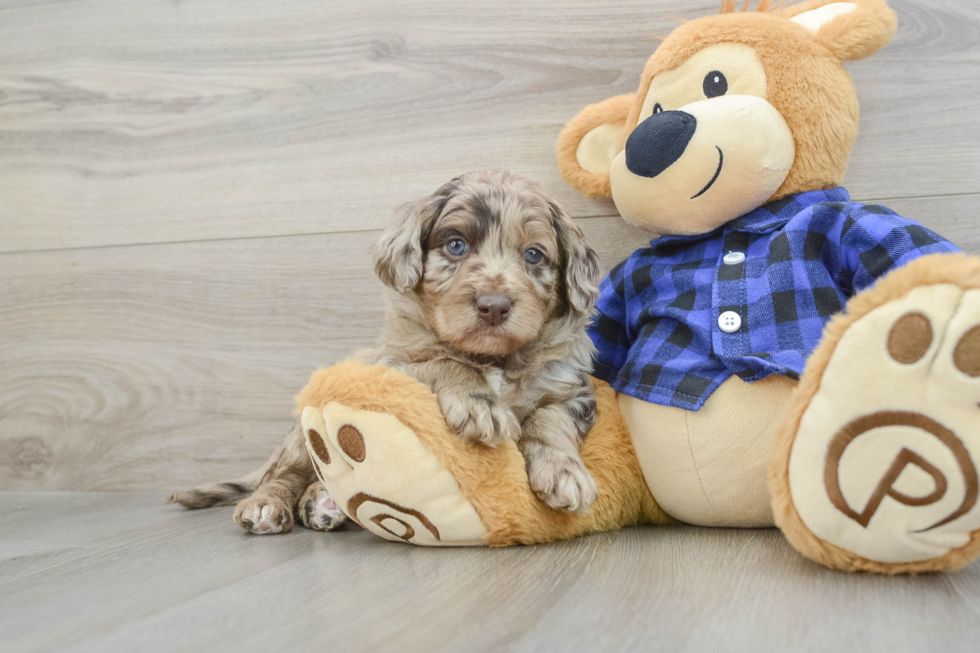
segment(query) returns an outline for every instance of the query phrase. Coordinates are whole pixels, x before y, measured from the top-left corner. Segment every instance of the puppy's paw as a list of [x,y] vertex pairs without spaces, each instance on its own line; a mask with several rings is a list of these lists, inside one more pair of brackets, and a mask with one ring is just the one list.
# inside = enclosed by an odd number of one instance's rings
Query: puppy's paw
[[539,447],[532,451],[525,451],[526,464],[530,485],[535,494],[550,507],[560,510],[583,513],[587,512],[598,496],[598,491],[596,483],[578,456],[566,453],[550,447]]
[[254,495],[237,503],[234,517],[236,522],[245,530],[251,533],[260,535],[285,533],[291,531],[293,527],[294,520],[292,507],[277,497]]
[[488,392],[473,392],[469,393],[444,393],[439,396],[441,407],[449,425],[453,427],[466,442],[495,446],[507,441],[515,441],[521,436],[521,427],[517,418],[509,407],[500,402]]
[[311,484],[297,503],[297,510],[304,525],[311,529],[321,531],[330,531],[339,528],[347,521],[347,517],[340,509],[320,482],[318,481]]

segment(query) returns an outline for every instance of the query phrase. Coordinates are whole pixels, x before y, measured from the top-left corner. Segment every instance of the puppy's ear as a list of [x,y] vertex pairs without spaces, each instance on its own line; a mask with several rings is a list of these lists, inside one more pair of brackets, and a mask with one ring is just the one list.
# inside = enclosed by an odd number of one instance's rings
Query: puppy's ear
[[570,310],[585,316],[591,314],[597,300],[601,278],[601,270],[597,254],[586,241],[583,232],[558,204],[549,200],[549,207],[556,232],[562,257],[562,271],[565,294]]
[[624,131],[626,122],[637,96],[632,94],[613,97],[585,108],[566,126],[559,136],[557,148],[558,164],[564,179],[579,191],[590,198],[611,197],[609,171],[612,161],[622,149],[625,141]]
[[421,281],[423,273],[423,251],[424,243],[436,219],[448,200],[455,186],[455,179],[427,197],[405,203],[396,211],[393,221],[380,237],[374,248],[374,266],[376,274],[385,285],[400,293],[411,291]]

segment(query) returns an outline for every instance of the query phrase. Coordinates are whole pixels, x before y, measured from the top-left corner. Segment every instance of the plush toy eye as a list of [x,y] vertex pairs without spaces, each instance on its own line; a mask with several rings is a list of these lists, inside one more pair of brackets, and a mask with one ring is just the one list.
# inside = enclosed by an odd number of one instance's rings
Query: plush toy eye
[[467,247],[465,242],[461,239],[453,239],[447,244],[446,248],[449,254],[453,256],[462,256],[466,251]]
[[664,110],[661,104],[659,103],[654,104],[653,113],[655,115],[663,112]]
[[719,71],[712,71],[706,75],[703,84],[703,91],[707,98],[712,98],[722,96],[726,94],[728,90],[728,82],[724,74]]
[[543,253],[539,250],[534,248],[530,248],[525,251],[525,259],[528,264],[534,265],[540,262],[543,257]]

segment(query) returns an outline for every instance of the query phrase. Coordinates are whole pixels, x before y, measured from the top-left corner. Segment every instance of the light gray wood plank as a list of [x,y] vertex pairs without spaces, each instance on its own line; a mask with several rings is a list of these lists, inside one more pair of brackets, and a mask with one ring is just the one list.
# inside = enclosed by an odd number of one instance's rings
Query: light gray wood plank
[[0,493],[4,527],[0,540],[0,648],[6,652],[47,651],[265,651],[269,650],[404,651],[772,651],[974,651],[980,631],[980,565],[947,575],[889,578],[831,572],[800,557],[776,530],[701,529],[690,527],[636,528],[545,546],[504,549],[426,549],[386,542],[354,527],[331,535],[303,530],[275,537],[246,536],[232,521],[230,508],[191,512],[157,504],[158,497],[126,494]]
[[[378,229],[398,202],[428,192],[463,170],[504,166],[535,176],[577,216],[613,215],[611,202],[584,200],[560,179],[552,151],[561,126],[587,104],[635,90],[643,64],[656,45],[650,36],[671,31],[675,12],[694,17],[717,11],[717,1],[633,0],[614,3],[568,0],[530,4],[514,0],[390,2],[386,0],[265,2],[254,0],[131,3],[120,0],[25,2],[0,0],[0,251],[12,251]],[[892,1],[903,22],[895,42],[871,60],[850,64],[863,104],[862,129],[847,180],[856,197],[885,198],[975,192],[980,165],[976,31],[980,28],[980,6],[968,0]]]
[[[370,266],[369,249],[379,232],[339,234],[0,255],[0,473],[0,489],[164,489],[242,473],[261,463],[291,425],[292,397],[318,366],[332,364],[352,351],[374,343],[383,315],[381,287]],[[615,218],[581,220],[605,265],[613,265],[645,242],[647,235]]]

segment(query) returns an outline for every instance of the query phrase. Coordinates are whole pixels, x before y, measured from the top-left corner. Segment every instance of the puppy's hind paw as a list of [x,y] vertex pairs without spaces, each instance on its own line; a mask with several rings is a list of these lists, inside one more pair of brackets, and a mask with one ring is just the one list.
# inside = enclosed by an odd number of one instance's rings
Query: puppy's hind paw
[[309,486],[297,504],[297,510],[304,525],[311,529],[321,531],[330,531],[338,529],[347,522],[347,517],[340,509],[323,486],[318,481]]
[[265,497],[253,495],[237,504],[235,512],[235,520],[242,528],[250,533],[259,535],[284,533],[292,530],[294,521],[292,507],[276,497]]

